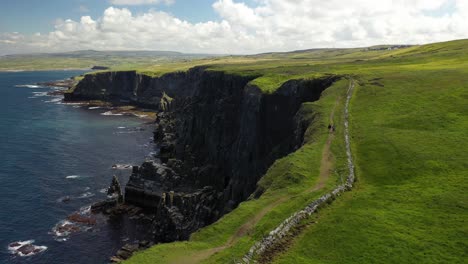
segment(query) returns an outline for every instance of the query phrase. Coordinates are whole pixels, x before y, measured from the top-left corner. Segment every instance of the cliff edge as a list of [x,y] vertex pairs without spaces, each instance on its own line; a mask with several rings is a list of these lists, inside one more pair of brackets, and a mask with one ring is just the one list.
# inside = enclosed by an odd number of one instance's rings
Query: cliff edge
[[99,100],[117,103],[124,102],[147,108],[157,109],[159,113],[155,125],[154,140],[160,146],[159,161],[148,161],[133,169],[132,175],[125,187],[125,203],[139,206],[156,213],[152,223],[152,231],[156,242],[165,242],[188,239],[190,234],[202,227],[212,223],[235,208],[242,201],[260,196],[264,190],[257,188],[257,183],[274,161],[302,147],[305,130],[311,121],[302,117],[299,111],[302,103],[318,100],[322,92],[340,77],[332,76],[309,80],[289,80],[272,93],[266,93],[249,82],[259,76],[241,76],[197,67],[185,72],[168,73],[160,77],[150,77],[133,71],[119,72],[109,72],[86,75],[65,97],[65,101]]

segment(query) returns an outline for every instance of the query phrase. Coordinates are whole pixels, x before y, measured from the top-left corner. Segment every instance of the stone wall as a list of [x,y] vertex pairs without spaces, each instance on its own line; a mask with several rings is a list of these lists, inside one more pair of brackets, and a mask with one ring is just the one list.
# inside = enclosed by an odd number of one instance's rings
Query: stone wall
[[256,258],[264,253],[278,243],[281,242],[284,237],[287,236],[291,229],[299,225],[300,222],[316,212],[318,208],[334,200],[343,192],[351,190],[355,180],[354,164],[351,151],[349,131],[349,106],[354,88],[354,81],[351,79],[347,95],[345,106],[344,119],[345,134],[344,132],[346,149],[348,172],[346,183],[343,184],[336,187],[333,191],[322,196],[307,206],[302,210],[295,213],[285,220],[276,228],[260,241],[254,244],[249,251],[238,263],[254,263]]

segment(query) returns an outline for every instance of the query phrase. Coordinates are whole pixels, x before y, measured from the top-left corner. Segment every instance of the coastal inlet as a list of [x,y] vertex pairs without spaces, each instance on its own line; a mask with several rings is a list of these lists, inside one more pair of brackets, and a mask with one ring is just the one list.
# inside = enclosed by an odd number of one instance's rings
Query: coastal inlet
[[0,215],[0,263],[72,263],[107,263],[112,255],[125,244],[144,242],[146,238],[140,236],[145,227],[132,224],[137,220],[124,217],[111,219],[107,216],[91,215],[90,205],[107,198],[107,189],[112,181],[112,176],[116,175],[120,182],[126,182],[131,172],[131,165],[140,164],[142,160],[151,159],[157,148],[152,142],[153,124],[146,119],[136,117],[132,114],[116,113],[104,115],[104,113],[116,110],[98,106],[91,106],[79,104],[63,104],[59,87],[47,87],[41,83],[77,76],[83,73],[79,71],[56,71],[54,72],[28,72],[0,73],[0,133],[2,134],[0,148],[2,163],[0,170],[0,199],[3,205]]

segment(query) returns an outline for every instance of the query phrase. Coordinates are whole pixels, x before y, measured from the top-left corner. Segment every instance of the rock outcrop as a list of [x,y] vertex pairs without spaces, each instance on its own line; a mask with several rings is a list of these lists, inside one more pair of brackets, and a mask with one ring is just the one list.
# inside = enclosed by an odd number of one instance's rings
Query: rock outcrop
[[[160,147],[159,157],[162,163],[146,162],[138,167],[134,167],[129,181],[125,187],[125,202],[146,208],[157,214],[153,223],[154,240],[162,242],[187,239],[192,232],[215,221],[254,193],[258,181],[275,160],[292,152],[301,146],[307,125],[297,114],[302,103],[318,100],[323,90],[330,86],[338,78],[334,76],[311,80],[292,80],[285,83],[276,92],[268,94],[248,83],[257,76],[246,77],[206,70],[199,67],[185,72],[167,74],[156,78],[138,74],[134,72],[113,72],[87,75],[65,99],[69,100],[87,100],[96,99],[114,102],[126,101],[140,106],[159,110],[154,136]],[[261,195],[262,190],[256,190],[255,196]]]
[[124,202],[123,201],[123,197],[120,183],[116,175],[114,175],[110,186],[107,191],[107,195],[111,197],[116,199],[118,203]]

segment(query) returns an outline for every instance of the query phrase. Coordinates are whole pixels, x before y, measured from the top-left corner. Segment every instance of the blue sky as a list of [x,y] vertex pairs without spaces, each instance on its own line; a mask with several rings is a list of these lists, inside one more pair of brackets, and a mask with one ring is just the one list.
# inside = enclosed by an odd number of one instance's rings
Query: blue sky
[[[105,9],[113,5],[109,1],[105,0],[0,0],[0,32],[17,32],[29,34],[38,32],[43,33],[53,30],[55,22],[59,19],[68,19],[79,20],[81,16],[88,15],[92,17],[98,17],[102,15]],[[169,5],[163,3],[137,6],[127,5],[123,5],[120,7],[126,7],[136,14],[145,12],[151,8],[168,12],[181,19],[194,23],[202,22],[211,20],[215,21],[221,18],[212,8],[213,0],[179,0]],[[255,0],[243,1],[249,5],[254,5]]]
[[468,16],[468,0],[290,0],[86,0],[0,0],[0,55],[16,53],[69,51],[84,49],[107,50],[168,50],[195,53],[250,54],[273,51],[287,51],[303,49],[331,47],[359,47],[383,44],[422,44],[464,38],[468,38],[468,28],[465,21]]

